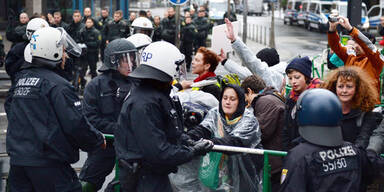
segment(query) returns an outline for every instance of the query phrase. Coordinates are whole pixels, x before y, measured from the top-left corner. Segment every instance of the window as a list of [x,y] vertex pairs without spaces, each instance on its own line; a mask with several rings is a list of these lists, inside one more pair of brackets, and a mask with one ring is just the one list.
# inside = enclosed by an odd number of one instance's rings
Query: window
[[369,17],[375,16],[379,16],[380,12],[380,7],[375,7],[372,9],[371,10],[368,14]]

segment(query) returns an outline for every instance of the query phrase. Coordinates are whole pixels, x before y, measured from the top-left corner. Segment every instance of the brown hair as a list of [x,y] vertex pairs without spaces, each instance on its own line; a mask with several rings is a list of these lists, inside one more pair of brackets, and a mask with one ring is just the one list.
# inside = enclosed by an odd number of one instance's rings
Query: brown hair
[[203,60],[204,64],[210,64],[209,72],[214,72],[220,60],[216,53],[213,53],[215,52],[209,50],[204,47],[200,47],[197,51],[197,53],[201,53],[203,56]]
[[246,94],[248,94],[248,89],[246,88],[250,88],[254,93],[258,93],[266,87],[264,80],[257,75],[253,75],[246,77],[242,83],[241,86]]
[[113,13],[115,14],[119,14],[121,17],[123,14],[122,10],[118,10]]
[[305,81],[308,86],[310,84],[312,79],[306,76],[301,72],[295,69],[287,69],[287,75],[295,71],[295,72],[299,72],[300,73],[305,77]]
[[73,14],[77,13],[81,14],[82,13],[78,10],[74,10],[73,13]]
[[60,11],[57,11],[52,14],[55,15],[62,17],[60,16],[62,16]]
[[352,100],[352,108],[361,110],[367,112],[372,110],[375,106],[377,95],[378,94],[370,82],[371,78],[369,75],[360,68],[351,66],[347,67],[341,67],[335,70],[328,74],[326,79],[324,83],[323,82],[322,87],[329,90],[336,94],[336,87],[338,79],[342,77],[342,81],[354,81],[356,87],[355,94]]

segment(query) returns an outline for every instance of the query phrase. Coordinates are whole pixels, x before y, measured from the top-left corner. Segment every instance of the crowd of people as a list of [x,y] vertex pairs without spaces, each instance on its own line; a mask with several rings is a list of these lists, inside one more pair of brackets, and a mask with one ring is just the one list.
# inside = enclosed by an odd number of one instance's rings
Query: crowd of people
[[[337,21],[329,23],[328,42],[332,50],[344,64],[333,69],[324,80],[312,77],[312,63],[308,56],[295,58],[287,63],[280,60],[278,52],[273,48],[265,48],[256,54],[235,35],[231,21],[225,18],[226,35],[241,64],[227,57],[223,50],[218,54],[207,48],[205,42],[211,25],[205,16],[206,10],[201,7],[196,16],[193,9],[186,12],[181,32],[181,46],[179,50],[175,45],[175,27],[174,8],[168,8],[166,18],[151,17],[149,12],[130,13],[130,20],[122,20],[122,11],[115,11],[112,20],[108,18],[108,9],[103,9],[99,20],[93,19],[90,8],[85,8],[82,16],[79,10],[73,11],[73,20],[69,25],[61,21],[61,12],[56,12],[45,20],[41,18],[29,19],[25,13],[20,14],[21,25],[9,30],[8,36],[15,41],[5,60],[5,66],[12,83],[5,105],[8,121],[6,145],[10,160],[8,187],[10,191],[97,191],[101,189],[107,176],[111,173],[117,160],[119,168],[119,182],[121,191],[163,191],[223,191],[228,192],[261,191],[263,161],[260,156],[229,151],[219,151],[214,147],[219,145],[257,149],[288,151],[287,157],[270,156],[272,191],[366,191],[375,179],[382,177],[384,159],[379,155],[383,153],[384,123],[382,114],[374,111],[375,105],[380,103],[380,82],[379,77],[384,65],[384,57],[368,37],[350,24],[349,19],[339,16]],[[81,101],[69,81],[72,71],[68,71],[69,59],[83,66],[82,77],[89,66],[92,79],[87,85],[83,78],[84,96]],[[78,177],[70,164],[78,162],[80,149],[89,153],[87,159]],[[342,45],[336,29],[340,24],[351,36],[350,46]],[[183,79],[183,65],[190,67],[192,73],[198,75],[193,81]],[[214,72],[220,63],[230,74],[219,76]],[[99,54],[102,59],[102,66],[95,72]],[[103,134],[114,134],[114,140],[106,140]],[[111,181],[106,190],[112,190],[117,181]],[[288,83],[291,87],[290,93],[286,88]]]

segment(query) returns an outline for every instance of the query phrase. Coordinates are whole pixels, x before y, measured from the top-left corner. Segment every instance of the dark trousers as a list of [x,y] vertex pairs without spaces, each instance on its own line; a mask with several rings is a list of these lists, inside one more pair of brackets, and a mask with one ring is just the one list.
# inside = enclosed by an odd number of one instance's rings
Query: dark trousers
[[[140,170],[138,174],[138,180],[136,190],[136,192],[172,192],[172,188],[167,174],[162,175],[156,174],[151,173],[151,172]],[[129,178],[128,180],[130,174],[127,169],[123,168],[120,168],[120,173],[119,178],[121,186],[121,192],[133,192],[129,190],[128,191],[126,186],[129,185]]]
[[202,47],[206,47],[206,38],[196,38],[195,45],[195,52],[197,52],[198,48]]
[[271,175],[271,186],[272,190],[270,191],[274,192],[278,192],[280,188],[280,182],[281,176],[281,172],[278,172]]
[[11,165],[10,167],[9,176],[8,180],[9,192],[54,192],[52,191],[82,192],[81,185],[75,172],[69,164],[56,167],[37,167],[21,166]]
[[84,76],[87,70],[89,65],[90,70],[90,73],[92,77],[93,78],[97,76],[96,67],[96,66],[98,59],[98,51],[88,51],[85,57],[86,59],[87,66],[86,64],[83,72]]
[[188,43],[182,42],[181,47],[180,45],[180,50],[185,56],[186,66],[188,70],[190,69],[191,65],[193,50],[193,43]]
[[104,52],[106,45],[105,39],[103,39],[101,44],[100,47],[100,54],[101,62],[104,63]]
[[102,186],[105,180],[105,177],[109,175],[112,171],[114,167],[115,163],[115,152],[114,147],[108,147],[104,150],[102,149],[94,151],[95,152],[88,153],[88,157],[81,171],[79,176],[80,180],[88,182],[94,185],[96,189],[97,190],[101,189]]

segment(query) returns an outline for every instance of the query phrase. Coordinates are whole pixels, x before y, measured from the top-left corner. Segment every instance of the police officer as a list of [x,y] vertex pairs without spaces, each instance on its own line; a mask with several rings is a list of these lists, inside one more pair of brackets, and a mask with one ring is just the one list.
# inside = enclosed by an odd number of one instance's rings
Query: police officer
[[197,35],[197,31],[198,32],[196,27],[192,22],[191,16],[190,15],[186,15],[188,16],[185,16],[185,20],[186,21],[182,22],[181,31],[181,44],[180,48],[181,52],[185,55],[186,61],[186,66],[189,73],[191,65],[193,50],[193,41]]
[[6,57],[5,66],[6,71],[9,76],[10,76],[12,85],[14,82],[15,75],[20,69],[24,62],[24,53],[25,49],[31,38],[33,32],[43,27],[47,27],[50,25],[43,19],[39,18],[35,18],[28,22],[25,32],[24,30],[24,34],[27,38],[27,40],[18,43],[14,46],[11,48]]
[[104,32],[106,24],[112,20],[111,16],[110,18],[109,15],[109,10],[107,8],[103,8],[101,11],[101,16],[98,20],[99,24],[100,25],[102,26],[101,31],[100,31],[102,35],[102,39],[100,47],[100,51],[101,61],[104,61],[104,50],[106,45],[105,41],[106,41],[105,33]]
[[54,24],[50,26],[53,27],[61,27],[65,29],[66,31],[68,27],[68,24],[63,21],[62,20],[62,16],[60,11],[55,11],[57,12],[54,12],[53,16],[54,20]]
[[99,49],[101,42],[102,38],[100,33],[94,26],[93,20],[91,18],[87,18],[86,23],[86,27],[81,30],[81,34],[82,42],[86,44],[87,48],[87,52],[85,57],[86,59],[85,60],[88,65],[86,65],[82,68],[82,72],[81,76],[84,77],[88,67],[89,65],[90,71],[90,73],[92,77],[93,78],[97,76],[96,69],[96,64],[98,60],[98,58]]
[[299,132],[304,141],[289,151],[284,163],[281,177],[282,183],[280,191],[284,192],[289,191],[301,192],[308,191],[314,192],[319,191],[337,191],[354,192],[363,191],[362,180],[375,171],[372,169],[364,151],[354,146],[350,143],[343,141],[341,129],[339,123],[342,117],[341,103],[335,94],[325,89],[311,89],[302,93],[297,101],[295,118],[299,126]]
[[104,35],[106,38],[106,44],[107,44],[115,39],[122,38],[126,38],[129,36],[130,32],[130,24],[129,24],[125,21],[122,19],[123,15],[123,13],[121,10],[117,10],[114,14],[114,18],[112,22],[111,20],[105,27],[104,31]]
[[96,19],[92,17],[92,12],[90,7],[85,7],[87,8],[84,8],[83,14],[84,16],[82,20],[82,24],[83,23],[85,24],[87,19],[90,18],[92,19],[94,23],[94,27],[98,30],[101,30],[102,28],[102,27]]
[[[92,125],[100,131],[107,134],[113,134],[117,126],[117,119],[124,99],[130,90],[134,83],[133,80],[128,79],[127,76],[133,69],[137,67],[137,63],[135,57],[136,49],[133,44],[124,39],[116,39],[107,45],[105,59],[105,60],[102,66],[99,70],[102,74],[92,80],[85,88],[83,104],[83,111],[86,116]],[[110,174],[114,167],[115,161],[115,150],[112,142],[107,144],[107,148],[104,150],[101,149],[88,153],[88,157],[79,176],[82,181],[88,182],[86,188],[94,190],[91,191],[98,191],[102,186],[106,176]]]
[[[131,27],[131,35],[135,34],[140,33],[144,34],[152,38],[153,34],[153,27],[152,23],[148,18],[144,17],[138,17],[132,22]],[[144,12],[145,14],[145,11]]]
[[[85,26],[81,21],[82,18],[81,13],[79,10],[74,10],[72,18],[73,18],[73,20],[69,25],[67,29],[68,34],[73,38],[76,43],[81,43],[83,42],[81,36],[81,31]],[[72,61],[71,65],[66,65],[67,70],[72,72],[71,76],[73,76],[75,74],[75,70],[81,70],[82,67],[84,67],[84,63],[86,63],[85,58],[83,55],[82,57],[78,58],[73,58],[73,63]],[[86,82],[85,81],[82,77],[81,79],[81,85],[84,86]],[[78,80],[73,80],[76,81]]]
[[180,103],[175,102],[170,98],[171,84],[176,71],[175,62],[181,62],[182,55],[176,47],[168,42],[160,41],[148,45],[143,51],[139,67],[128,76],[135,78],[140,79],[140,83],[130,94],[124,102],[118,121],[118,126],[115,132],[115,144],[116,154],[119,161],[120,171],[120,182],[123,191],[143,191],[150,192],[155,191],[170,192],[172,191],[168,177],[168,174],[177,170],[177,166],[191,160],[194,156],[204,154],[212,148],[213,144],[207,140],[201,140],[191,147],[182,145],[182,140],[180,139],[182,128]]
[[[49,27],[45,27],[36,31],[30,41],[32,58],[32,65],[20,71],[16,78],[17,85],[10,93],[12,97],[11,109],[12,113],[8,114],[9,120],[6,139],[7,152],[10,156],[9,187],[10,191],[81,191],[81,186],[76,173],[70,164],[79,161],[79,149],[86,151],[92,151],[105,146],[103,135],[88,123],[86,117],[82,115],[82,103],[75,93],[72,86],[64,79],[54,72],[65,60],[64,51],[71,51],[69,47],[76,48],[75,43],[63,30]],[[79,54],[79,49],[72,50]]]
[[5,59],[4,45],[3,40],[3,38],[0,34],[0,67],[2,67],[4,65]]
[[205,17],[206,14],[205,9],[200,9],[198,12],[198,17],[193,21],[196,26],[197,30],[198,30],[198,34],[196,38],[195,45],[195,50],[196,50],[200,47],[206,47],[206,40],[208,36],[209,30],[212,26],[207,17]]
[[9,25],[7,30],[6,35],[7,39],[12,42],[12,47],[18,43],[21,42],[28,40],[25,34],[27,24],[29,21],[29,19],[28,14],[23,12],[19,16],[19,21],[17,25],[15,27],[11,26],[12,24]]
[[170,43],[175,44],[176,32],[176,26],[175,11],[173,7],[169,7],[167,11],[168,13],[168,17],[164,18],[163,19],[161,22],[161,27],[162,31],[161,35],[162,39]]

